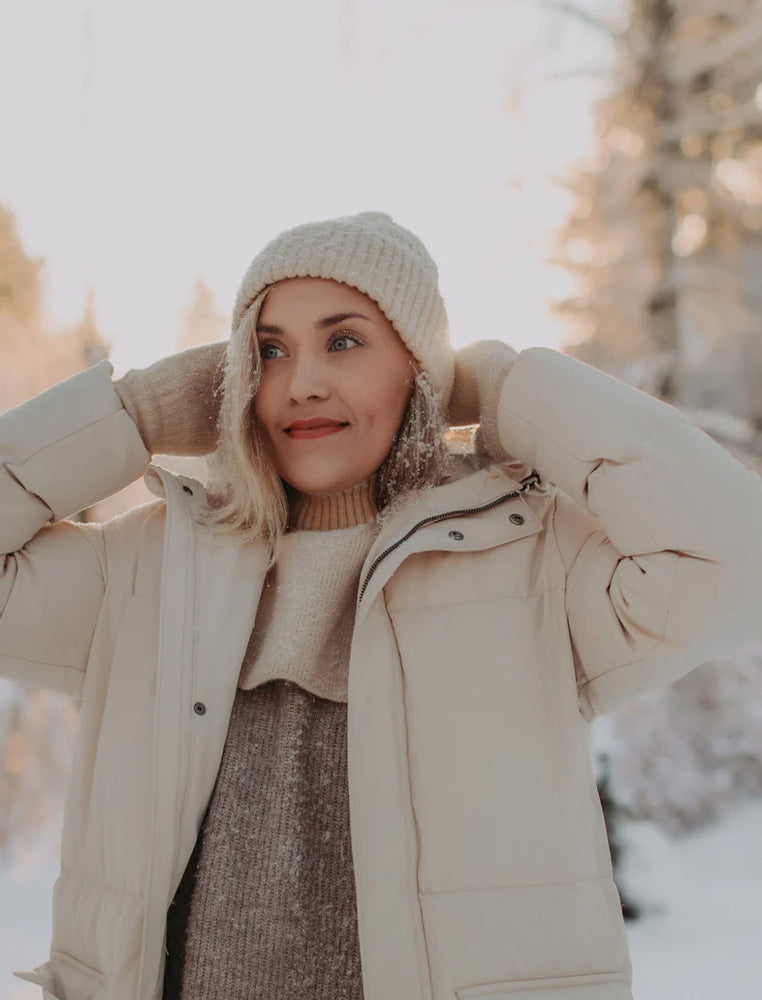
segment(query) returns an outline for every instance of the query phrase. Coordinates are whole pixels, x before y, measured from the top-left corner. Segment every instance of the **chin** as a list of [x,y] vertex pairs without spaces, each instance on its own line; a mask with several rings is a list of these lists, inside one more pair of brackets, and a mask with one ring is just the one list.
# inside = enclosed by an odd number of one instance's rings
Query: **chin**
[[342,474],[328,475],[324,473],[312,476],[306,475],[304,473],[291,476],[280,474],[287,481],[299,492],[312,495],[333,493],[347,489],[365,480],[370,474],[363,473],[352,475],[348,473]]

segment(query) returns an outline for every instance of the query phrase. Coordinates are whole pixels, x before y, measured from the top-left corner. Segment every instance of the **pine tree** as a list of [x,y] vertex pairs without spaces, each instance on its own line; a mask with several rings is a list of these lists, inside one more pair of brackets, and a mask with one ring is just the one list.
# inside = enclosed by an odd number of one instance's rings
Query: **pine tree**
[[32,258],[27,254],[20,237],[15,216],[7,207],[0,205],[0,362],[0,408],[6,410],[109,355],[110,345],[103,340],[96,323],[94,292],[89,289],[84,318],[70,329],[55,330],[45,311],[45,295],[46,261],[42,258]]
[[21,322],[31,324],[39,321],[41,313],[42,299],[42,283],[41,272],[46,264],[43,258],[31,258],[25,252],[18,232],[15,214],[0,203],[0,318],[12,317]]
[[760,394],[748,372],[762,370],[762,332],[758,277],[762,259],[762,98],[759,67],[762,63],[762,0],[631,0],[631,21],[620,42],[615,86],[599,103],[596,114],[598,149],[567,181],[576,201],[575,210],[560,234],[558,258],[578,279],[579,293],[557,306],[574,323],[576,337],[564,345],[567,352],[628,380],[665,400],[693,407],[722,407],[730,413],[752,416],[762,428]]
[[[559,236],[557,259],[578,279],[578,293],[559,305],[577,334],[563,346],[567,352],[702,417],[702,425],[749,466],[754,468],[753,438],[733,426],[732,416],[745,417],[757,428],[757,453],[762,456],[762,313],[759,290],[762,267],[762,0],[629,0],[630,20],[620,38],[616,71],[608,92],[596,108],[597,147],[567,180],[576,207]],[[680,681],[624,706],[609,720],[614,735],[610,769],[598,782],[616,872],[620,859],[618,826],[623,812],[655,821],[674,834],[704,825],[744,794],[762,794],[762,747],[759,711],[761,647],[700,666]]]

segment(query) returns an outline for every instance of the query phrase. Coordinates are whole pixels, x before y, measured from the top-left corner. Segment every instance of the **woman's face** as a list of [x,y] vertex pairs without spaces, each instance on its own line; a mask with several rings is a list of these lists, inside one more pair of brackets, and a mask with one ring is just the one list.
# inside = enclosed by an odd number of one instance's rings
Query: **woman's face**
[[[257,327],[262,376],[255,398],[255,415],[270,459],[279,475],[301,492],[315,495],[343,490],[362,482],[382,464],[400,425],[415,377],[411,354],[387,318],[373,300],[355,288],[330,279],[308,277],[287,279],[274,284],[263,303]],[[343,424],[339,430],[317,437],[290,431],[295,421],[308,421],[315,417]]]

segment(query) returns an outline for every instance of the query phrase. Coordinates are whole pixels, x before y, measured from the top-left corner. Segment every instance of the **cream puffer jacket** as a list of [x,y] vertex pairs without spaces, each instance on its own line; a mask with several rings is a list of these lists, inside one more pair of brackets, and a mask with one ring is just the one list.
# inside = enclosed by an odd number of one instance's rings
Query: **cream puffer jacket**
[[[518,463],[462,470],[388,519],[362,567],[349,669],[348,758],[351,829],[365,1000],[630,1000],[631,978],[625,934],[590,757],[590,721],[633,694],[676,678],[711,657],[762,636],[762,481],[675,409],[596,369],[548,348],[523,350],[502,387],[497,420],[501,442]],[[81,698],[77,749],[65,811],[49,961],[18,977],[41,985],[47,1000],[160,1000],[167,910],[188,860],[217,775],[239,673],[262,587],[268,554],[262,545],[215,539],[195,518],[205,490],[200,482],[155,466],[111,382],[112,365],[105,360],[0,416],[0,675]],[[143,476],[156,498],[102,524],[65,520]],[[508,470],[522,462],[531,475],[512,478]]]

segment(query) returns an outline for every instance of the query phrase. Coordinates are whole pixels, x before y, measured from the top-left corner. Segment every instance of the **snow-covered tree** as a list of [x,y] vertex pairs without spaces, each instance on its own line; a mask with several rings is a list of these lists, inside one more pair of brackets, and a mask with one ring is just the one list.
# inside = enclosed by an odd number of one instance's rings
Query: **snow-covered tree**
[[[577,294],[558,305],[574,330],[563,349],[676,405],[749,467],[762,472],[762,181],[762,0],[628,0],[630,18],[625,30],[610,32],[617,47],[616,71],[596,111],[596,146],[567,180],[575,209],[559,235],[557,259],[577,278]],[[623,812],[655,821],[674,835],[708,823],[746,794],[762,794],[762,645],[700,666],[676,684],[657,689],[604,720],[605,751],[599,760],[599,783],[615,865],[619,859],[619,822]]]
[[611,716],[607,752],[616,803],[633,817],[650,819],[672,834],[681,834],[704,826],[745,797],[762,795],[762,644],[757,643],[702,665],[667,688],[654,690],[630,702]]
[[756,376],[762,369],[762,300],[759,293],[762,251],[762,0],[630,0],[631,21],[620,37],[615,80],[597,108],[597,149],[567,181],[576,206],[559,237],[558,259],[578,278],[578,293],[558,306],[575,329],[564,349],[673,403],[700,408],[721,407],[731,414],[750,417],[762,428],[762,406]]

